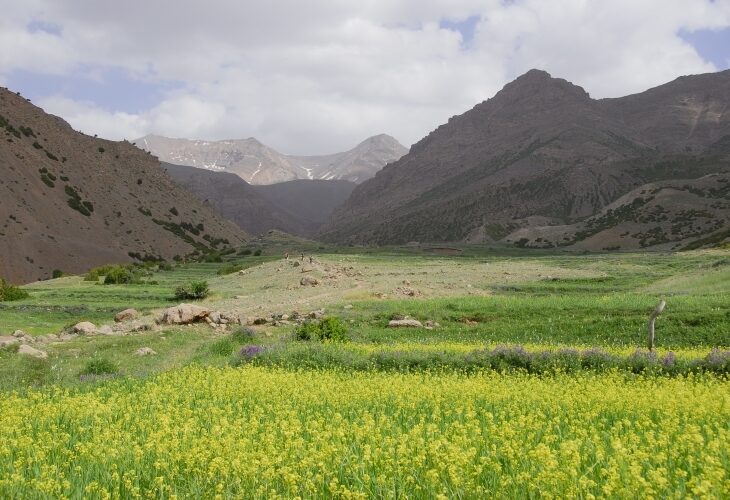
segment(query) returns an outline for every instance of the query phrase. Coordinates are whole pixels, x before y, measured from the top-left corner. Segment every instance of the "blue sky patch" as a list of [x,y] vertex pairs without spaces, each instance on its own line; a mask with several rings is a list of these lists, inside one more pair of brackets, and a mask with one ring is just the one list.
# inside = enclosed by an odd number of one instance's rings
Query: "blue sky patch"
[[462,36],[464,47],[470,47],[474,38],[477,24],[480,20],[480,16],[476,15],[459,21],[447,20],[441,20],[440,24],[439,24],[442,29],[447,29],[460,32]]
[[73,100],[93,103],[100,108],[113,112],[139,113],[155,106],[163,99],[166,93],[183,87],[184,83],[171,81],[162,82],[146,81],[131,76],[126,70],[119,68],[81,68],[72,75],[59,75],[43,74],[17,69],[6,76],[7,88],[20,90],[24,96],[34,101],[53,95],[60,95]]
[[682,31],[679,34],[683,39],[695,47],[700,56],[707,61],[712,62],[719,70],[730,69],[730,27],[719,30],[700,30],[692,32]]

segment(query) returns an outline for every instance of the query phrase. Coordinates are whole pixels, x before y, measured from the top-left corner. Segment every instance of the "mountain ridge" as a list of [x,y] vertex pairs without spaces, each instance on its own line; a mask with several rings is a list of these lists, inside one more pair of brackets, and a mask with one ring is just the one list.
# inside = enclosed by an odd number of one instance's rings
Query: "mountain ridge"
[[658,180],[692,178],[727,170],[728,162],[720,149],[711,165],[697,159],[730,137],[730,71],[681,79],[625,98],[593,100],[581,87],[533,69],[507,85],[494,96],[460,115],[454,116],[412,146],[410,152],[359,186],[322,229],[319,236],[327,241],[351,244],[389,244],[413,241],[463,241],[476,234],[491,234],[488,240],[499,241],[520,228],[534,226],[538,219],[553,224],[570,224],[596,214],[615,199],[645,183]]
[[392,137],[385,134],[379,134],[366,139],[347,151],[325,155],[308,156],[282,154],[252,137],[246,139],[211,141],[169,138],[157,135],[148,135],[133,141],[135,145],[159,157],[163,162],[200,168],[216,171],[224,171],[236,174],[249,184],[262,185],[299,179],[346,180],[353,182],[361,182],[371,177],[386,164],[399,158],[408,150]]
[[8,280],[24,282],[51,277],[53,271],[83,272],[92,267],[113,262],[129,262],[146,257],[172,258],[225,246],[227,241],[232,245],[244,242],[247,234],[194,199],[167,176],[154,158],[128,143],[98,139],[73,130],[64,120],[48,114],[19,95],[0,87],[0,256],[0,276]]

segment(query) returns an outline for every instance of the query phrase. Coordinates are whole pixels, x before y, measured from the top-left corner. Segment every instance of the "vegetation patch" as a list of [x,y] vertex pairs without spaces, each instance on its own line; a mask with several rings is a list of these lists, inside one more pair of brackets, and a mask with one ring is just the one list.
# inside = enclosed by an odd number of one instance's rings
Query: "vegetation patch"
[[0,302],[4,302],[21,300],[29,297],[28,292],[23,289],[13,285],[6,281],[2,278],[0,278]]

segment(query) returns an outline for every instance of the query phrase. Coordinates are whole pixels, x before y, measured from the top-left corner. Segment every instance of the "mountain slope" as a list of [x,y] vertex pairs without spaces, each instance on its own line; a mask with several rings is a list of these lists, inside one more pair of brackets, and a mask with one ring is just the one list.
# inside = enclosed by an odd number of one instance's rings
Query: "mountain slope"
[[209,141],[174,139],[153,135],[149,135],[134,141],[137,146],[159,157],[161,161],[173,164],[191,166],[214,171],[223,171],[236,174],[250,184],[259,185],[271,184],[299,179],[322,180],[347,180],[353,182],[361,182],[371,177],[386,164],[403,156],[408,150],[390,136],[382,134],[367,139],[349,151],[321,156],[296,156],[284,155],[252,138],[239,140]]
[[24,282],[49,277],[54,269],[77,273],[103,263],[131,261],[130,253],[140,257],[151,255],[170,258],[211,247],[213,241],[219,249],[227,239],[231,244],[243,242],[246,235],[238,228],[195,200],[171,180],[160,167],[156,159],[125,142],[114,142],[93,138],[77,132],[61,119],[47,114],[18,95],[0,87],[0,256],[0,276],[10,280]]
[[728,169],[725,147],[730,119],[730,71],[684,78],[650,91],[619,99],[594,100],[579,87],[538,70],[532,70],[506,86],[492,98],[444,124],[413,146],[408,154],[356,188],[349,200],[335,212],[320,234],[324,240],[346,243],[402,243],[413,240],[430,241],[500,241],[519,228],[570,224],[592,216],[619,197],[648,182],[670,179],[691,179]]
[[356,185],[347,181],[298,180],[269,185],[252,186],[234,174],[223,172],[213,172],[198,168],[162,163],[165,169],[175,181],[230,220],[249,233],[258,235],[274,228],[296,236],[312,236],[331,214],[333,210],[347,198]]

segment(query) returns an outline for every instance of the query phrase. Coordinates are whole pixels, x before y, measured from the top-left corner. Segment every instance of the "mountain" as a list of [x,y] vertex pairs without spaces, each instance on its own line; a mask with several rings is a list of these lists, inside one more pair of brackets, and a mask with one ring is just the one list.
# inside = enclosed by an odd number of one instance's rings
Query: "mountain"
[[149,135],[134,141],[137,146],[159,157],[161,161],[174,164],[191,166],[214,171],[223,171],[236,174],[250,184],[259,185],[271,184],[299,179],[320,180],[345,180],[358,183],[370,178],[385,165],[403,156],[408,150],[392,137],[382,134],[367,139],[349,151],[321,156],[294,156],[282,154],[252,138],[239,140],[209,141],[181,139],[174,139],[153,135]]
[[235,225],[223,219],[173,182],[160,167],[157,159],[126,142],[113,142],[90,137],[75,131],[60,118],[50,115],[7,89],[0,88],[0,253],[0,276],[17,283],[50,277],[55,268],[67,272],[82,272],[91,267],[113,262],[126,262],[147,256],[173,257],[225,246],[242,243],[246,235]]
[[224,172],[217,172],[186,166],[163,163],[163,167],[176,182],[247,232],[253,234],[260,234],[273,229],[279,230],[294,235],[307,237],[316,234],[319,228],[329,217],[336,207],[345,201],[355,187],[354,183],[342,180],[297,180],[268,185],[251,185],[236,175]]
[[[663,181],[678,181],[673,186],[693,185],[689,180],[730,171],[730,71],[685,77],[645,92],[621,98],[593,100],[582,88],[538,70],[532,70],[508,84],[492,98],[453,118],[413,146],[409,153],[357,187],[319,233],[322,240],[343,243],[387,244],[414,241],[488,241],[519,242],[524,246],[545,246],[546,242],[529,239],[533,233],[525,229],[577,224],[599,215],[622,196],[641,196],[641,192],[655,189]],[[687,244],[686,240],[705,238],[722,229],[713,222],[696,231],[665,235],[673,246]],[[555,245],[578,246],[587,233],[576,226],[573,232],[576,238],[565,236]],[[716,205],[700,208],[712,214],[712,220],[721,222],[725,202],[718,198]],[[625,239],[600,243],[611,248],[635,245]],[[637,238],[645,244],[656,239]]]

